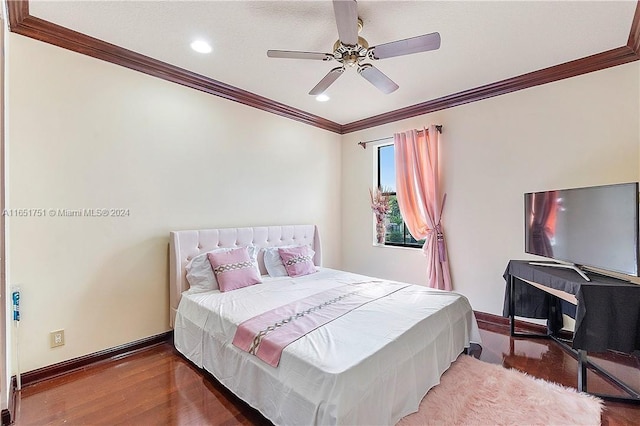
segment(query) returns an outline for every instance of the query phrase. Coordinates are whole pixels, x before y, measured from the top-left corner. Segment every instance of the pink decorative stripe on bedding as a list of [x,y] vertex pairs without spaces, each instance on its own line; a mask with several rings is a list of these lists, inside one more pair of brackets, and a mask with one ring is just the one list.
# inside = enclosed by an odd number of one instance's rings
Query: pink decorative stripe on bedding
[[407,287],[408,285],[372,281],[338,287],[295,301],[291,303],[263,313],[243,322],[238,326],[233,341],[233,345],[256,356],[270,365],[274,367],[278,366],[282,352],[285,347],[299,338],[357,308]]

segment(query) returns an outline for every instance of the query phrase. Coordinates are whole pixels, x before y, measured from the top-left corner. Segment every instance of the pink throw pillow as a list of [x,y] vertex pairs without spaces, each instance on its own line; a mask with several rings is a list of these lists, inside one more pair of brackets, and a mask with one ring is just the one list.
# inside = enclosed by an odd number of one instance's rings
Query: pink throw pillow
[[208,253],[207,257],[212,267],[220,288],[222,292],[233,290],[257,284],[262,282],[261,278],[250,256],[246,247],[242,247],[225,252],[218,252]]
[[304,276],[318,271],[313,263],[311,251],[308,246],[297,246],[299,247],[283,248],[279,248],[278,252],[289,277]]

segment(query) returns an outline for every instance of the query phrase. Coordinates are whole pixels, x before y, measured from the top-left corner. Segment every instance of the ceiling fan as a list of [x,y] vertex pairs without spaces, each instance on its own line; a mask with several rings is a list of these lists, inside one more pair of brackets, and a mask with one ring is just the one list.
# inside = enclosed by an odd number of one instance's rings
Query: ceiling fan
[[326,53],[295,51],[267,50],[267,56],[273,58],[307,59],[327,61],[332,60],[338,61],[342,65],[331,70],[308,94],[313,95],[318,95],[326,91],[345,71],[345,66],[356,67],[358,73],[386,95],[398,89],[398,85],[378,69],[369,63],[362,62],[368,60],[378,60],[438,49],[440,45],[440,35],[436,32],[370,47],[367,41],[358,35],[364,25],[358,17],[356,0],[333,0],[333,5],[339,36],[333,47],[333,53]]

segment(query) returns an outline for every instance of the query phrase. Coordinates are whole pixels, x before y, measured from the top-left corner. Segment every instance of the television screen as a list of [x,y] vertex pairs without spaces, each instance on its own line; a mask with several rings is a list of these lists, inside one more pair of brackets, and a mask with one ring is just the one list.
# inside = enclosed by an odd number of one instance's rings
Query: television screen
[[530,254],[538,255],[576,264],[630,275],[638,276],[638,188],[638,182],[632,183],[529,193],[525,193],[525,251]]

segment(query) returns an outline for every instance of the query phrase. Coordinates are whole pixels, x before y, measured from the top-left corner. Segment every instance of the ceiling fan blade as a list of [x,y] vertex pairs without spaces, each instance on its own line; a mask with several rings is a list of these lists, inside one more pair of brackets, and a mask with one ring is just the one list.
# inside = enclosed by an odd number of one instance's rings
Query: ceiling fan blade
[[356,0],[333,0],[333,4],[337,27],[340,41],[344,44],[349,45],[356,45],[358,41],[358,19],[357,4]]
[[341,76],[344,71],[344,67],[338,67],[333,69],[308,93],[311,95],[318,95],[326,91],[327,88],[332,84]]
[[309,52],[295,51],[271,50],[267,50],[267,56],[271,58],[279,58],[302,59],[322,60],[325,61],[334,59],[333,55],[328,53]]
[[399,86],[383,73],[378,69],[370,64],[362,64],[358,69],[358,73],[372,84],[381,91],[386,94],[390,94],[399,88]]
[[395,41],[372,47],[369,50],[369,57],[372,59],[382,59],[416,53],[439,49],[441,41],[440,34],[436,32],[433,33],[427,34],[402,40]]

